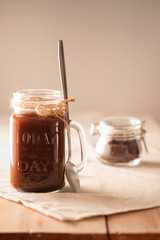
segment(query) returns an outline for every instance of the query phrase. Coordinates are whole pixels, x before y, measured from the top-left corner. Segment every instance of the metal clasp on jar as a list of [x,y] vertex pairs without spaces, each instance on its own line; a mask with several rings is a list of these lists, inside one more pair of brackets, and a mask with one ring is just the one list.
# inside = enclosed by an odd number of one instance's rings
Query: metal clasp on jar
[[99,134],[99,132],[97,128],[98,125],[100,125],[96,122],[97,123],[92,123],[90,127],[90,133],[93,137],[94,136]]

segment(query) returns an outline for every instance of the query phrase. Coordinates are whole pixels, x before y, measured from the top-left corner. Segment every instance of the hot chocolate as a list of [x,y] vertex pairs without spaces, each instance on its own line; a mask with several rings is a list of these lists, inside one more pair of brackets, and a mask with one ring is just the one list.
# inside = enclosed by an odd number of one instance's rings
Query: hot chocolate
[[12,114],[11,121],[11,144],[12,148],[11,155],[11,184],[17,189],[27,191],[41,192],[54,191],[60,189],[64,186],[64,179],[65,157],[65,146],[64,121],[55,116],[49,116],[45,117],[39,116],[35,114]]

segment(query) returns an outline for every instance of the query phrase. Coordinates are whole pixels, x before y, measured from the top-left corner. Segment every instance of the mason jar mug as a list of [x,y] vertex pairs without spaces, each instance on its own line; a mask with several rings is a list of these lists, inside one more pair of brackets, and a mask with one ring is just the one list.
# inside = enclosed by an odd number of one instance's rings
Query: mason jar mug
[[[64,176],[65,172],[66,156],[66,129],[69,130],[69,126],[65,119],[66,110],[66,102],[63,98],[60,91],[52,90],[30,89],[32,90],[22,90],[13,93],[12,106],[14,111],[13,112],[10,119],[10,176],[11,184],[17,189],[25,191],[38,192],[56,191],[61,189],[65,184],[65,180]],[[86,163],[86,156],[85,135],[82,127],[74,121],[70,121],[70,126],[76,129],[79,137],[81,150],[81,162],[77,165],[78,171],[82,170]]]

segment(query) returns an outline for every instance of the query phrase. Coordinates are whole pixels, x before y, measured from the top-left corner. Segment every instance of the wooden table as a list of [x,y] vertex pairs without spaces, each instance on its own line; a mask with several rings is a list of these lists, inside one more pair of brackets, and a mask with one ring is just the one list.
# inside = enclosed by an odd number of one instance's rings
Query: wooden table
[[[20,204],[0,198],[0,240],[53,240],[57,239],[62,240],[66,239],[77,240],[83,239],[84,240],[153,240],[160,240],[160,208],[156,208],[147,210],[131,212],[127,213],[119,214],[112,216],[107,216],[97,217],[86,219],[76,222],[62,222],[50,217],[48,217],[33,210],[27,208]],[[5,138],[8,139],[8,120],[0,118],[0,131],[1,133],[0,138],[3,142]],[[155,130],[155,132],[159,131],[158,126]]]
[[21,204],[10,201],[0,198],[0,240],[42,240],[53,240],[57,239],[62,240],[66,239],[77,240],[83,239],[84,240],[138,240],[140,239],[155,240],[153,239],[160,240],[160,208],[157,208],[146,210],[108,216],[97,217],[86,219],[76,222],[62,222],[50,217],[44,215],[33,210],[29,209],[25,207]]

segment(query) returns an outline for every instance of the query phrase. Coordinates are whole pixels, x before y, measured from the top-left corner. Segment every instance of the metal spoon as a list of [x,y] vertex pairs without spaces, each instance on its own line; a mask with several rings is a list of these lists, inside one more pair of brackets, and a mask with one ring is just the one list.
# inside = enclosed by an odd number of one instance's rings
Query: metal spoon
[[[68,149],[68,159],[65,166],[65,170],[67,179],[71,188],[73,192],[78,192],[80,188],[80,184],[77,170],[76,166],[71,162],[71,141],[70,130],[68,133],[67,131]],[[64,41],[60,40],[58,42],[58,55],[59,71],[60,75],[61,87],[63,93],[64,99],[68,99],[67,82],[66,73],[65,62],[63,46],[63,42]],[[69,125],[70,123],[69,114],[69,110],[66,114],[66,120]],[[68,103],[65,104],[68,106]]]

